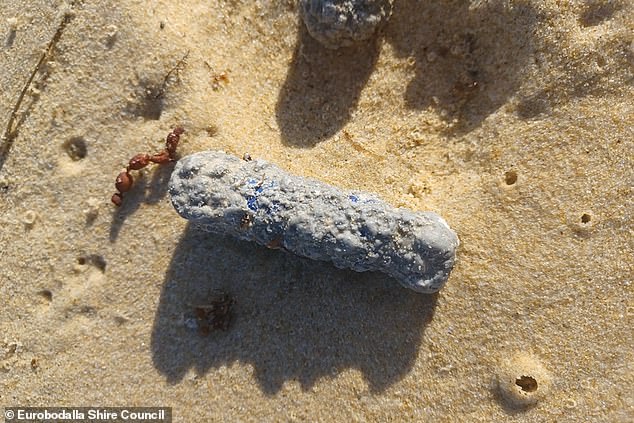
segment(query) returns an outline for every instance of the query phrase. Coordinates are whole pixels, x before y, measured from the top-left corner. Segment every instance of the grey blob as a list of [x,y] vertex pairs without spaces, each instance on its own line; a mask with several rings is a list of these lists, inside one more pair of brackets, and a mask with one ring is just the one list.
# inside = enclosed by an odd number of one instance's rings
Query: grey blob
[[245,161],[220,151],[208,151],[187,156],[178,162],[171,177],[169,188],[172,203],[179,214],[206,231],[252,241],[270,248],[280,248],[307,258],[332,262],[337,268],[347,268],[357,271],[381,271],[393,277],[406,287],[422,293],[434,293],[444,285],[454,264],[456,250],[459,244],[457,236],[440,216],[431,212],[416,212],[391,206],[372,194],[360,191],[345,191],[316,180],[292,175],[263,160]]
[[391,14],[393,0],[299,0],[300,13],[310,35],[327,48],[335,49],[352,45],[356,42],[371,38],[379,26],[388,20]]

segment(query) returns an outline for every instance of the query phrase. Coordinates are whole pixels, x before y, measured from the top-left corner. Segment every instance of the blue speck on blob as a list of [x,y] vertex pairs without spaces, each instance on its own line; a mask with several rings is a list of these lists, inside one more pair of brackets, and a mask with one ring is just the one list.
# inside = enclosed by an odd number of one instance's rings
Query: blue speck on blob
[[359,199],[358,196],[351,194],[348,198],[354,203],[358,202]]
[[257,211],[258,210],[257,199],[255,196],[250,196],[248,197],[247,198],[247,205],[249,209],[253,211]]
[[281,210],[281,206],[279,202],[275,201],[270,204],[270,205],[267,209],[267,214],[270,215],[278,213]]

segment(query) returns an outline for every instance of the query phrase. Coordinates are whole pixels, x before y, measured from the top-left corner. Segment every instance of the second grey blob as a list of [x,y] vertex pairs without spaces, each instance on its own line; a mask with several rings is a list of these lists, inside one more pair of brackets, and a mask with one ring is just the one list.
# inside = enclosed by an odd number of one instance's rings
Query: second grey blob
[[393,0],[300,0],[300,13],[310,35],[327,48],[335,49],[352,45],[356,42],[370,39],[380,25],[388,20],[391,14]]

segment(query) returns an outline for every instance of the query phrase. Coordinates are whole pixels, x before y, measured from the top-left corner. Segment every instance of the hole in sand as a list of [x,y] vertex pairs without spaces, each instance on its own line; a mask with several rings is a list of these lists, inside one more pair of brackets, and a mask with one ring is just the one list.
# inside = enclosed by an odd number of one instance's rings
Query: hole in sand
[[589,214],[585,213],[581,215],[581,222],[585,224],[589,223],[591,220],[591,216]]
[[64,142],[63,148],[71,159],[74,161],[78,161],[86,157],[87,153],[87,148],[86,141],[81,137],[74,137]]
[[537,382],[533,377],[527,376],[520,376],[522,377],[516,379],[515,384],[521,388],[523,392],[534,392],[537,390],[538,386]]
[[52,291],[48,289],[44,289],[40,291],[39,290],[38,294],[49,302],[52,301],[53,295]]
[[505,174],[505,183],[508,185],[512,185],[516,183],[517,181],[518,176],[516,172],[514,171],[507,171]]
[[84,265],[89,264],[97,268],[102,272],[105,272],[106,267],[107,263],[104,257],[100,255],[96,254],[88,254],[77,257],[77,261],[79,265]]

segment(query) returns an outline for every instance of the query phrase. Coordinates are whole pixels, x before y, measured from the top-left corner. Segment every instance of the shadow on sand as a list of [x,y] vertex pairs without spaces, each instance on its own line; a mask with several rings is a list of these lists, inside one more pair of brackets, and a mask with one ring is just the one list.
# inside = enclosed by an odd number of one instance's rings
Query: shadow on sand
[[368,80],[378,58],[379,44],[375,39],[351,47],[332,50],[325,48],[309,35],[299,16],[298,37],[290,68],[280,93],[276,107],[276,116],[282,139],[285,144],[297,147],[312,147],[319,142],[335,134],[348,122],[358,103],[361,92]]
[[[322,377],[332,377],[349,368],[361,370],[371,389],[379,392],[406,376],[414,364],[425,328],[433,315],[436,297],[418,294],[399,287],[396,281],[379,273],[358,273],[336,269],[330,264],[308,260],[277,250],[269,250],[256,244],[219,237],[203,233],[189,225],[176,249],[166,276],[154,324],[151,341],[154,365],[172,383],[178,383],[190,368],[203,375],[211,369],[237,362],[254,366],[256,378],[263,392],[270,396],[277,393],[286,381],[298,381],[304,389],[309,389]],[[205,337],[184,324],[183,316],[191,312],[192,304],[204,304],[213,289],[222,289],[234,297],[233,319],[227,332],[215,331]]]
[[414,75],[408,85],[404,96],[407,107],[420,110],[430,107],[438,112],[442,119],[452,124],[452,131],[459,135],[475,129],[488,116],[504,104],[519,88],[526,67],[531,57],[533,33],[538,14],[526,3],[511,4],[504,1],[478,2],[455,1],[451,2],[437,1],[402,0],[395,3],[393,15],[384,35],[399,56],[413,58]]
[[289,146],[310,147],[338,132],[350,119],[357,106],[361,93],[375,67],[383,38],[390,44],[397,56],[412,58],[413,75],[403,95],[406,107],[418,110],[432,108],[450,126],[449,135],[461,135],[478,127],[484,119],[508,101],[518,90],[533,51],[532,39],[538,13],[526,3],[510,4],[504,1],[481,2],[400,0],[394,4],[393,14],[387,25],[372,40],[339,50],[330,50],[323,47],[309,35],[299,17],[299,34],[291,65],[277,103],[276,114],[283,142]]

